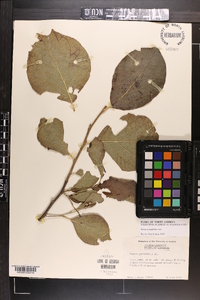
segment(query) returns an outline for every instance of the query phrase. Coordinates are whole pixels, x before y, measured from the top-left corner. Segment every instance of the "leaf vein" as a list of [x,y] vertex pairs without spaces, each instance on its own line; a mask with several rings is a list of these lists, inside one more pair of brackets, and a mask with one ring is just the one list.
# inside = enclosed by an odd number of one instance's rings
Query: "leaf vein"
[[124,94],[121,94],[123,95],[119,97],[115,102],[115,103],[119,101],[123,98],[124,98],[124,96],[128,94],[128,93],[131,89],[136,83],[144,72],[145,68],[146,69],[150,62],[152,57],[156,51],[156,48],[150,57],[148,61],[144,67],[141,71],[141,72],[129,87]]

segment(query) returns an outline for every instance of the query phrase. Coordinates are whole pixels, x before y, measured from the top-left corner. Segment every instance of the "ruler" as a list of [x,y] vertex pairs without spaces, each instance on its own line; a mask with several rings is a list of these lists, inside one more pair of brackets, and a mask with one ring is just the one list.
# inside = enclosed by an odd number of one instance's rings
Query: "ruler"
[[8,194],[9,182],[8,184],[9,178],[9,156],[10,158],[9,152],[10,154],[9,147],[10,127],[10,116],[9,112],[0,112],[0,202],[4,202],[8,201]]
[[86,20],[117,20],[124,21],[122,20],[137,21],[158,21],[156,22],[164,21],[168,21],[169,19],[169,9],[147,9],[125,8],[101,8],[91,7],[87,7],[85,8],[81,8],[81,19]]

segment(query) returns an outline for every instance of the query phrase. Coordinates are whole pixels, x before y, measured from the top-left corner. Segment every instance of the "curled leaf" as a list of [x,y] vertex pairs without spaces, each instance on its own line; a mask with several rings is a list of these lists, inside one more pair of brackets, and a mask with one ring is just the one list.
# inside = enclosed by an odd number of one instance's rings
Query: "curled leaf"
[[99,245],[99,244],[98,240],[102,241],[111,240],[109,227],[107,223],[104,218],[97,214],[84,214],[86,215],[79,216],[72,219],[70,220],[73,224],[77,234],[82,241],[88,244],[93,245]]
[[89,189],[87,188],[92,188],[98,180],[98,177],[91,175],[91,174],[88,170],[78,181],[72,188],[71,190],[74,192],[77,192],[81,190],[83,191]]
[[101,176],[103,177],[105,170],[103,166],[103,160],[105,155],[105,151],[103,143],[97,138],[94,138],[94,139],[90,144],[87,150],[91,159],[93,162],[98,168]]
[[64,155],[70,155],[68,151],[68,144],[64,142],[63,137],[64,139],[64,133],[63,122],[56,118],[53,119],[50,123],[47,119],[43,118],[40,121],[38,128],[37,138],[38,140],[41,144],[43,146],[49,150],[50,149],[58,152]]
[[59,94],[58,99],[72,103],[76,100],[78,91],[79,93],[90,77],[91,63],[88,54],[81,44],[75,39],[52,30],[49,36],[38,34],[39,41],[34,44],[28,55],[27,68],[27,73],[28,79],[33,89],[40,95],[46,91]]
[[127,122],[127,126],[121,131],[116,135],[114,135],[110,126],[106,126],[102,131],[98,137],[99,140],[103,143],[105,151],[107,152],[123,171],[132,171],[136,170],[136,144],[138,140],[144,139],[157,140],[159,135],[156,133],[156,129],[150,119],[145,116],[136,116],[133,114],[128,114],[120,118]]
[[135,50],[131,52],[123,58],[116,68],[113,77],[112,84],[112,88],[110,97],[112,106],[117,109],[126,110],[135,109],[145,105],[150,102],[153,98],[157,96],[163,88],[165,83],[166,73],[166,65],[163,57],[159,49],[155,47],[151,48],[143,48],[139,51]]
[[136,186],[136,182],[133,180],[121,179],[113,177],[108,177],[110,178],[102,183],[103,184],[98,185],[97,189],[107,189],[111,191],[109,192],[103,192],[106,196],[111,198],[116,199],[119,201],[121,201],[125,200],[130,202],[135,203]]

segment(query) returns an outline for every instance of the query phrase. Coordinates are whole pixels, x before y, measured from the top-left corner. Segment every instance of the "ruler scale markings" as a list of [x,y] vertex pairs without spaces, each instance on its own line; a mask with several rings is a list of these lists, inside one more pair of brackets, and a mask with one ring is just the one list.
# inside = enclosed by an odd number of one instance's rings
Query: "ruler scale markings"
[[8,201],[8,189],[9,169],[9,112],[0,112],[0,202],[4,202]]

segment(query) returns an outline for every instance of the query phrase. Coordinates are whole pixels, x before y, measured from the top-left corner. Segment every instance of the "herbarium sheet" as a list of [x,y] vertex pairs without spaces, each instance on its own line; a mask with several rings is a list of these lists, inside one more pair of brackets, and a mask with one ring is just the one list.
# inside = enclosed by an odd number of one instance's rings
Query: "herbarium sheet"
[[189,233],[189,219],[138,219],[135,214],[136,170],[136,142],[141,139],[191,139],[191,24],[134,22],[63,20],[49,20],[47,21],[15,21],[14,26],[12,100],[10,187],[10,275],[49,278],[82,278],[115,279],[123,278],[158,279],[188,279]]

